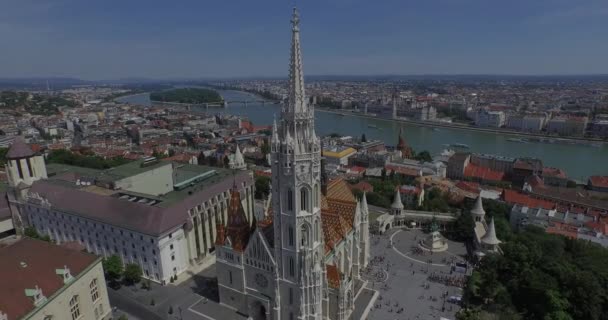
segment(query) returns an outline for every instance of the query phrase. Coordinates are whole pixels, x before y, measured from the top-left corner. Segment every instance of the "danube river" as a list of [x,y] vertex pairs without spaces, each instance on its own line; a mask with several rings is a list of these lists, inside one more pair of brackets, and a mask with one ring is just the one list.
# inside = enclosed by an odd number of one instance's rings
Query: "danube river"
[[[392,121],[317,111],[315,117],[317,133],[323,135],[334,133],[359,137],[364,133],[368,139],[380,139],[388,145],[396,145],[399,130],[403,129],[404,136],[410,145],[417,151],[427,150],[434,154],[441,152],[449,144],[459,143],[468,145],[471,152],[494,154],[512,157],[533,157],[542,159],[545,166],[551,166],[564,169],[571,178],[582,181],[591,175],[608,175],[608,146],[596,147],[589,146],[539,143],[520,143],[508,141],[509,136],[483,132],[444,128],[433,128]],[[245,116],[251,120],[255,125],[267,125],[272,124],[274,115],[279,116],[279,105],[271,104],[262,105],[257,104],[248,104],[246,108],[241,104],[230,105],[227,109],[219,108],[213,108],[206,111],[212,113],[226,113]],[[257,98],[249,93],[237,91],[219,91],[226,101],[250,100]],[[117,99],[118,101],[144,105],[151,105],[148,94],[140,94]]]

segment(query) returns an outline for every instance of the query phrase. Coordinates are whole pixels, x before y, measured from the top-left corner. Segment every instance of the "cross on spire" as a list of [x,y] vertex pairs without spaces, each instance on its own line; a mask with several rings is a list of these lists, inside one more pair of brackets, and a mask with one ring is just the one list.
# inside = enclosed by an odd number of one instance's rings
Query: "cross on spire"
[[300,21],[299,17],[299,13],[297,9],[298,8],[294,6],[293,11],[293,13],[291,21],[293,28],[292,30],[294,31],[298,31],[299,29],[299,21]]

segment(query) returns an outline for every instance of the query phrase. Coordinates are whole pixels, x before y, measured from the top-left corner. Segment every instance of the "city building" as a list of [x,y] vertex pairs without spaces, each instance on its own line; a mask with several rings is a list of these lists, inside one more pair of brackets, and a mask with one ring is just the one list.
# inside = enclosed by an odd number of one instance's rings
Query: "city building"
[[447,177],[451,179],[459,180],[464,179],[465,170],[469,164],[471,160],[471,153],[455,153],[449,158],[447,166]]
[[42,241],[28,238],[22,238],[0,247],[0,303],[0,319],[5,320],[29,319],[36,320],[64,319],[81,320],[102,320],[111,319],[111,310],[102,265],[102,259],[93,255]]
[[511,179],[515,184],[520,186],[524,184],[525,180],[529,177],[535,175],[542,176],[543,170],[543,165],[542,161],[538,159],[528,158],[518,158],[513,164],[513,170]]
[[356,150],[350,147],[342,146],[333,146],[329,147],[324,147],[322,154],[325,158],[328,164],[332,164],[340,166],[348,165],[349,161],[349,158],[356,154]]
[[500,128],[505,125],[506,117],[504,111],[488,111],[484,109],[479,109],[476,115],[475,122],[476,126],[481,127],[487,127]]
[[220,303],[254,319],[305,319],[309,320],[334,319],[349,319],[354,311],[357,292],[361,287],[360,270],[367,266],[370,254],[369,249],[368,210],[365,198],[360,203],[354,196],[345,181],[339,179],[328,182],[321,168],[321,145],[314,129],[314,110],[305,97],[300,44],[298,11],[294,9],[292,21],[292,35],[288,103],[282,112],[280,121],[273,126],[271,144],[272,170],[272,204],[263,220],[251,226],[247,222],[238,190],[231,191],[231,199],[228,212],[228,222],[226,226],[218,225],[217,250],[217,265]]
[[589,126],[588,130],[589,134],[595,137],[604,138],[608,137],[608,119],[602,118],[600,119],[599,120],[597,116],[594,121],[589,124]]
[[521,115],[517,114],[515,115],[509,115],[506,124],[506,128],[524,132],[538,133],[542,131],[546,123],[547,119],[546,115]]
[[399,187],[399,191],[401,195],[402,201],[407,205],[412,208],[416,208],[422,206],[424,199],[425,190],[420,186],[403,185]]
[[588,121],[588,117],[564,116],[556,116],[548,121],[546,129],[547,133],[560,135],[561,136],[583,136],[587,127]]
[[[251,173],[244,171],[234,172],[224,169],[159,161],[153,157],[109,169],[101,170],[54,164],[38,166],[30,173],[26,170],[22,179],[16,164],[11,165],[16,168],[9,181],[11,188],[18,191],[18,195],[10,202],[19,209],[15,219],[35,228],[39,234],[47,235],[58,244],[77,241],[89,252],[102,256],[118,255],[126,263],[135,263],[140,265],[146,278],[161,283],[167,283],[171,277],[182,274],[189,268],[205,262],[213,254],[218,222],[225,224],[230,190],[235,182],[243,196],[241,200],[249,221],[253,221],[253,179]],[[22,163],[37,163],[36,154],[25,152],[29,147],[14,143],[9,150],[10,155],[20,152]]]
[[590,190],[604,192],[608,192],[608,176],[592,176],[590,177],[589,177],[587,185]]

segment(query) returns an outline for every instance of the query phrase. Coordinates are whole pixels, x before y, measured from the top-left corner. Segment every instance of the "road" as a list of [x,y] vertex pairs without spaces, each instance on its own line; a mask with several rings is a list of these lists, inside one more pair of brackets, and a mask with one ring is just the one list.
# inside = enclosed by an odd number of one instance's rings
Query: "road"
[[[118,292],[108,287],[108,292],[110,303],[113,306],[142,320],[165,320],[165,318],[153,312],[142,305],[138,302],[132,299],[127,298]],[[137,320],[131,318],[128,320]]]

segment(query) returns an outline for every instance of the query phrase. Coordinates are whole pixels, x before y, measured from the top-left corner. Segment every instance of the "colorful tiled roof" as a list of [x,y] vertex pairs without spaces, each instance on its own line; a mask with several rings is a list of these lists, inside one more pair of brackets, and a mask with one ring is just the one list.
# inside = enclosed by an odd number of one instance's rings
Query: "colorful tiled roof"
[[332,265],[326,265],[326,269],[328,284],[331,288],[339,289],[340,287],[340,281],[341,277],[340,272],[336,266]]
[[[243,252],[246,247],[250,237],[252,230],[246,217],[242,204],[240,194],[235,185],[231,191],[231,197],[228,209],[228,220],[225,233],[225,238],[230,239],[232,246],[235,251]],[[216,243],[219,245],[224,245],[225,241]]]

